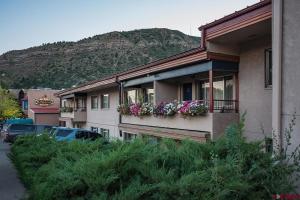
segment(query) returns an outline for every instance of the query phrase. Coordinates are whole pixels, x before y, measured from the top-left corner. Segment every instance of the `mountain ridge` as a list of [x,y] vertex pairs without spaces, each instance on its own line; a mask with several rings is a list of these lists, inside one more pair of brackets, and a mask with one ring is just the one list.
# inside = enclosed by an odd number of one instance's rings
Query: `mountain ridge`
[[82,39],[75,42],[64,42],[64,41],[45,44],[20,50],[13,50],[0,55],[0,68],[1,82],[9,87],[20,88],[27,88],[48,87],[58,89],[65,88],[84,83],[85,82],[100,78],[120,72],[180,53],[200,46],[200,37],[186,35],[180,31],[158,28],[153,29],[142,29],[130,31],[123,31],[121,32],[115,31]]

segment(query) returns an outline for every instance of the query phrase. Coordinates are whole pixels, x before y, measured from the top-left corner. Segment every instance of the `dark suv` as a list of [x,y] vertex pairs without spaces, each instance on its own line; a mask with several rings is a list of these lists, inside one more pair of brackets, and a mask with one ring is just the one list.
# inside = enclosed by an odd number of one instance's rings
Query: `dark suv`
[[22,135],[31,134],[35,134],[39,133],[48,132],[51,130],[52,126],[46,125],[38,125],[20,124],[10,124],[3,130],[4,134],[4,141],[6,142],[13,143],[16,139],[17,136]]

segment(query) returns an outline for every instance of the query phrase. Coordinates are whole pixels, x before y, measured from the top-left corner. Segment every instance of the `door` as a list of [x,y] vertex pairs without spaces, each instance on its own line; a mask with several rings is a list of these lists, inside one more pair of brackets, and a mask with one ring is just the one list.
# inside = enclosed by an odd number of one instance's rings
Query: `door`
[[192,83],[187,83],[183,84],[183,101],[187,101],[192,100]]

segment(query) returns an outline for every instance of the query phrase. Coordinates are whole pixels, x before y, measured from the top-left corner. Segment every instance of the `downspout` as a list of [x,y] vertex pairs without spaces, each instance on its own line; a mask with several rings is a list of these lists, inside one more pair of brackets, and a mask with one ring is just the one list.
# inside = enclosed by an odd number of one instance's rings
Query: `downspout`
[[275,151],[275,153],[280,153],[283,147],[282,134],[282,126],[281,128],[282,122],[281,118],[282,106],[282,75],[281,77],[282,71],[282,12],[282,8],[283,4],[281,0],[273,0],[272,3],[272,59],[273,67],[272,65],[273,70],[272,77],[272,88],[273,86],[272,95],[272,118],[273,140],[273,148]]
[[[119,94],[119,105],[123,104],[122,103],[122,90],[123,86],[121,82],[117,80],[119,79],[118,78],[116,75],[116,83],[118,84]],[[122,122],[121,117],[122,117],[120,113],[119,115],[119,124]]]

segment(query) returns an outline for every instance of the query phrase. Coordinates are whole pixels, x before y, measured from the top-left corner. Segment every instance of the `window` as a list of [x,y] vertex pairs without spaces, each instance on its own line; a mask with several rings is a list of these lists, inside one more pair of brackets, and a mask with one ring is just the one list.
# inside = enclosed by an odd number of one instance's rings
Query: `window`
[[105,138],[109,138],[109,129],[107,129],[101,128],[101,135]]
[[150,88],[147,88],[143,90],[145,91],[144,93],[145,97],[144,95],[144,102],[150,103],[153,104],[154,102],[154,89]]
[[28,100],[23,100],[22,103],[22,109],[24,110],[28,110]]
[[271,88],[272,86],[272,49],[266,49],[265,52],[265,88]]
[[101,96],[101,108],[109,108],[109,94],[104,94],[102,95]]
[[96,127],[91,127],[91,131],[93,132],[97,132],[98,134],[98,128]]
[[[225,76],[227,77],[223,77],[214,79],[213,84],[213,91],[214,99],[217,100],[232,100],[233,98],[233,77],[231,76]],[[199,85],[199,99],[204,100],[209,100],[209,84],[208,80],[204,80],[206,81],[201,81]]]
[[137,90],[133,89],[135,90],[130,90],[126,92],[127,96],[127,98],[128,104],[137,103]]
[[66,100],[62,100],[62,107],[67,107],[67,103]]
[[77,98],[76,101],[76,106],[77,110],[84,111],[86,108],[86,100],[83,98]]
[[10,125],[8,129],[13,132],[14,131],[23,131],[25,133],[30,133],[35,131],[35,126],[33,125],[13,124],[11,125]]
[[96,96],[92,96],[91,99],[91,109],[98,109],[98,97]]
[[183,92],[183,101],[187,101],[192,100],[192,83],[187,83],[183,84],[182,88]]
[[137,138],[137,135],[135,134],[124,132],[124,140],[127,141],[131,141]]
[[74,131],[72,130],[60,129],[56,132],[56,136],[65,137],[66,137],[72,133]]
[[233,98],[233,84],[234,86],[233,78],[230,76],[226,76],[228,77],[224,77],[224,99],[227,100],[232,100]]

